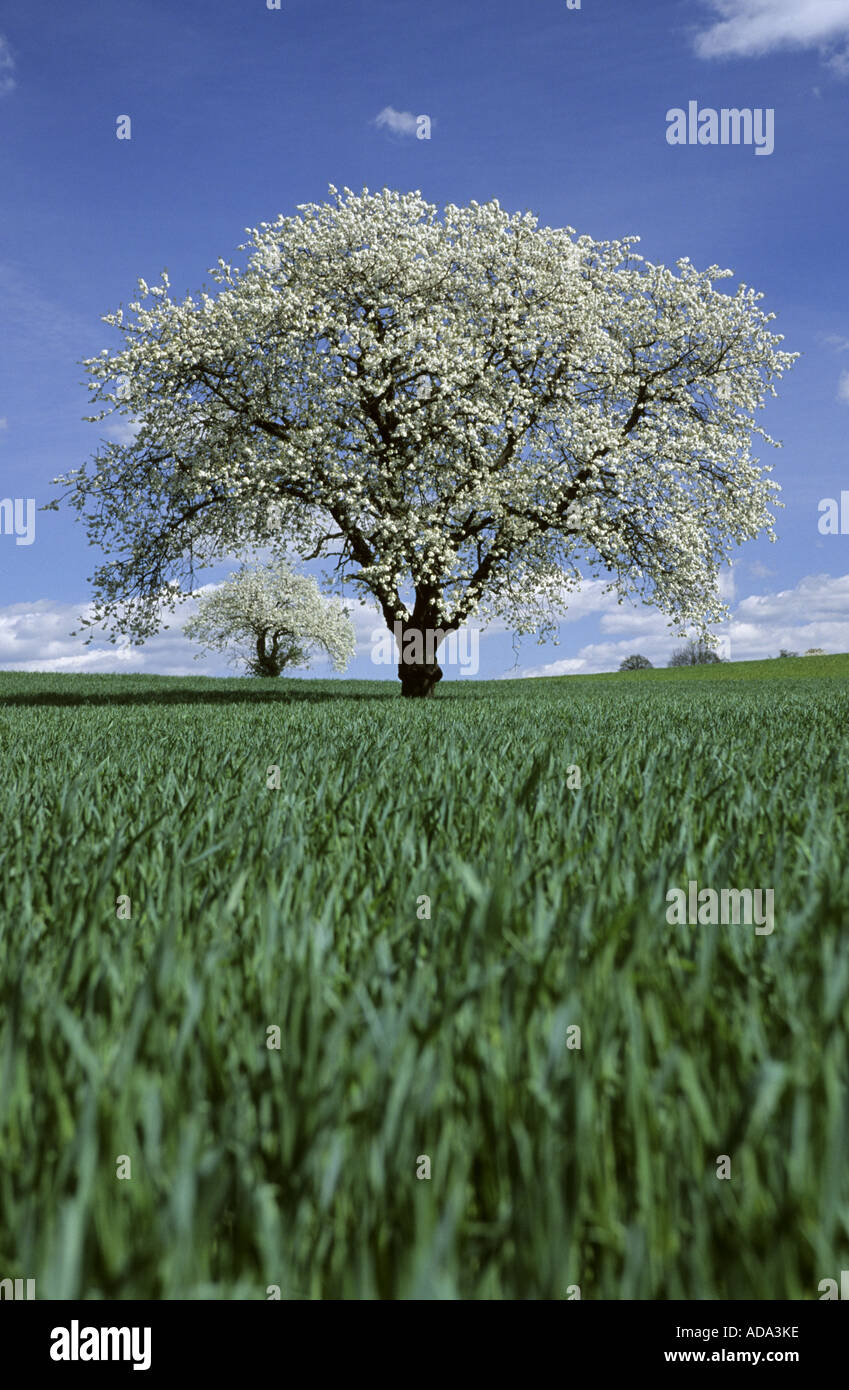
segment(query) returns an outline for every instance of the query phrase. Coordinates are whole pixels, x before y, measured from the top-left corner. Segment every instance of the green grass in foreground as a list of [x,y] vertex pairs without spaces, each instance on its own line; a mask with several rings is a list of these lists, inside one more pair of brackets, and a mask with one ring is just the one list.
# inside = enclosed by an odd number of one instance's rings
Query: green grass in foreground
[[[0,1276],[36,1277],[38,1298],[263,1298],[274,1283],[286,1298],[560,1298],[576,1283],[585,1298],[818,1298],[818,1281],[849,1267],[849,982],[846,770],[849,747],[849,656],[556,680],[442,684],[434,701],[402,701],[393,682],[257,681],[0,673],[0,874]],[[775,889],[775,928],[667,925],[666,891],[691,879],[701,886]],[[731,1180],[716,1179],[721,1154],[731,1156]],[[267,788],[268,765],[281,767],[280,790]],[[119,894],[131,898],[131,919],[116,916]],[[415,1177],[421,1154],[431,1160],[430,1181]],[[567,788],[567,766],[577,764],[583,786]],[[420,895],[431,898],[431,920],[416,917]],[[131,1179],[116,1178],[121,1154],[131,1158]],[[281,1049],[265,1046],[276,1025]]]

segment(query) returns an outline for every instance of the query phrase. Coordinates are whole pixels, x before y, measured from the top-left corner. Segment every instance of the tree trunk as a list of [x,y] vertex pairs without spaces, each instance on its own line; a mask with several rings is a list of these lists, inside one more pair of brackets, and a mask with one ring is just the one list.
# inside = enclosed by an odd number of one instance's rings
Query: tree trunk
[[416,599],[412,614],[408,616],[404,614],[396,594],[391,607],[388,602],[383,605],[384,616],[394,636],[399,656],[398,672],[402,696],[413,698],[433,697],[436,685],[444,676],[437,659],[439,648],[448,633],[448,627],[441,628],[436,617],[436,591],[432,588],[416,589]]
[[283,667],[283,663],[279,660],[278,643],[275,637],[271,651],[266,648],[266,633],[264,629],[257,637],[256,648],[256,657],[253,667],[255,674],[262,677],[278,677]]
[[401,684],[401,696],[418,698],[433,696],[436,684],[443,678],[443,672],[437,663],[406,663],[402,661],[398,667],[398,673]]

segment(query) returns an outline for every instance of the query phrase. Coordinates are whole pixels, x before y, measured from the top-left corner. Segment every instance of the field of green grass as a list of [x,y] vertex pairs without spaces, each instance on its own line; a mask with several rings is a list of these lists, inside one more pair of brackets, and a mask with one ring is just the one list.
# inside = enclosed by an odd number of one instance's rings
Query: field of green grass
[[[0,673],[0,1277],[36,1278],[38,1298],[263,1299],[277,1285],[282,1298],[562,1299],[577,1284],[584,1299],[818,1299],[818,1283],[849,1267],[849,797],[849,655],[550,680],[442,683],[432,701],[401,700],[395,683]],[[668,925],[666,892],[692,879],[701,887],[774,889],[775,931],[758,935],[752,925]]]

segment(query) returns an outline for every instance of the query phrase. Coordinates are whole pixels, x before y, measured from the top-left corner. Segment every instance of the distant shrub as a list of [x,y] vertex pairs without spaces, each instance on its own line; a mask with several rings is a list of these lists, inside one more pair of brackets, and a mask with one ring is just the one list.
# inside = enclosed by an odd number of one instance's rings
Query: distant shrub
[[653,669],[653,664],[646,657],[640,654],[634,654],[624,658],[620,665],[619,671],[624,671],[648,669]]
[[779,659],[784,658],[798,658],[798,652],[792,651],[785,649],[781,649],[779,653]]
[[813,647],[805,650],[804,656],[822,655],[826,655],[824,649],[817,647]]

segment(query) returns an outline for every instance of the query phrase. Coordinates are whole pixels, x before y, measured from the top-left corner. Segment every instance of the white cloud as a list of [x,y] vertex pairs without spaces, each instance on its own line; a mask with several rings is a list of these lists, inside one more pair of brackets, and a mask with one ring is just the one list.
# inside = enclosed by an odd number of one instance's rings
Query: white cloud
[[753,595],[740,601],[736,608],[735,617],[746,616],[757,616],[761,621],[765,618],[821,619],[834,617],[841,614],[845,615],[849,626],[849,574],[840,576],[816,575],[803,577],[794,588],[783,590],[773,594]]
[[642,635],[654,635],[665,630],[666,621],[658,611],[648,606],[632,607],[623,606],[620,610],[603,614],[600,623],[600,630],[605,633],[627,633],[634,637]]
[[0,35],[0,96],[9,94],[15,89],[16,83],[14,74],[15,70],[15,63],[8,42],[4,36]]
[[220,674],[192,660],[195,648],[184,638],[177,623],[182,623],[189,610],[181,617],[174,615],[171,620],[175,627],[152,638],[141,647],[131,646],[120,639],[113,645],[106,634],[99,634],[90,646],[85,645],[86,629],[81,635],[71,636],[72,632],[80,633],[80,617],[90,615],[90,606],[41,599],[34,602],[13,604],[0,608],[0,669],[35,671],[78,671],[129,672],[144,671],[175,675]]
[[622,640],[593,643],[583,646],[576,657],[563,659],[514,673],[526,677],[550,676],[572,674],[595,674],[616,671],[624,657],[638,652],[648,658],[656,667],[665,665],[674,645],[681,645],[683,640],[679,638],[674,644],[670,640],[668,630],[662,617],[655,617],[656,630],[653,634],[644,632],[637,641],[633,634]]
[[7,417],[0,417],[0,430],[6,430],[8,427],[8,421]]
[[723,603],[729,604],[734,597],[736,591],[734,571],[734,561],[721,568],[718,577],[718,594]]
[[528,678],[548,676],[557,676],[581,673],[586,674],[588,670],[586,661],[581,658],[566,658],[537,667],[514,672],[510,671],[501,676],[500,679]]
[[384,107],[375,119],[375,124],[379,127],[387,127],[393,134],[415,136],[417,129],[417,118],[413,113],[399,111],[390,106]]
[[142,427],[142,422],[126,417],[117,419],[113,424],[105,426],[104,432],[108,438],[122,446],[129,446],[135,441]]
[[846,56],[833,46],[849,42],[849,0],[706,0],[718,18],[699,33],[696,39],[696,51],[700,57],[759,56],[778,50],[790,48],[818,48],[831,64],[841,70]]
[[849,403],[849,370],[842,372],[838,382],[837,395],[837,399],[845,403]]
[[[731,661],[753,660],[776,656],[781,648],[803,652],[810,647],[821,647],[828,652],[849,652],[849,574],[841,576],[816,575],[803,578],[793,589],[746,597],[731,607],[731,618],[716,633],[729,641]],[[654,609],[625,607],[602,616],[600,626],[603,633],[626,633],[621,639],[583,645],[574,656],[513,673],[529,677],[576,673],[586,674],[615,671],[624,657],[638,651],[658,666],[666,666],[672,651],[686,640],[669,630],[666,617]]]

